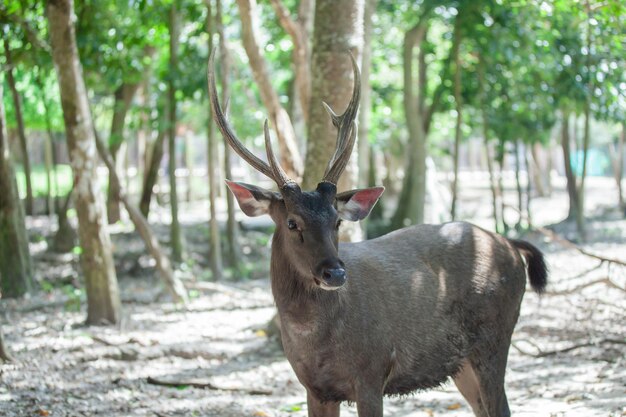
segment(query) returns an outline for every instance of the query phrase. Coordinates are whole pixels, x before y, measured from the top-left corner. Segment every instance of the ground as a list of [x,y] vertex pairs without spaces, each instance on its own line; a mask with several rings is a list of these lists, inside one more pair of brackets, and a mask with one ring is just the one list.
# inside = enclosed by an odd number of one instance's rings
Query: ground
[[[263,331],[274,310],[267,274],[267,233],[247,232],[244,239],[255,265],[247,281],[215,283],[205,281],[207,236],[203,223],[194,222],[207,207],[193,205],[185,229],[189,254],[194,261],[183,275],[193,297],[187,310],[157,298],[160,288],[140,240],[124,225],[114,227],[113,234],[125,317],[120,329],[84,326],[85,306],[80,293],[72,290],[80,281],[75,255],[60,257],[47,253],[45,239],[51,232],[46,218],[29,218],[38,281],[46,281],[45,290],[25,300],[0,300],[2,329],[15,361],[0,366],[0,416],[212,416],[221,417],[306,416],[305,393],[277,345]],[[509,358],[506,387],[511,409],[516,416],[626,416],[626,267],[598,260],[552,241],[538,232],[524,236],[544,250],[551,270],[548,292],[541,297],[529,290],[524,299]],[[626,260],[626,219],[607,208],[615,194],[609,181],[589,181],[590,241],[582,247],[595,254]],[[390,417],[445,416],[472,416],[471,411],[451,382],[438,389],[385,400],[385,415]],[[480,224],[487,224],[488,194],[484,188],[470,188],[470,178],[463,189],[463,212]],[[551,198],[537,199],[532,205],[536,224],[554,223],[563,216],[565,196],[561,188]],[[562,236],[572,236],[571,226],[561,224],[553,228]],[[342,416],[356,416],[356,407],[342,405]],[[167,227],[157,226],[160,236],[167,237]]]

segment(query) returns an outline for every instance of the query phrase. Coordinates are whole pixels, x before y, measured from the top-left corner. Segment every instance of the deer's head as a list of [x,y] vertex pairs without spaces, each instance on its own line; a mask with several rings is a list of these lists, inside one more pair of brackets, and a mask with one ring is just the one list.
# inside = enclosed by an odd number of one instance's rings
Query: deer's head
[[356,139],[357,128],[355,123],[360,97],[360,74],[354,58],[350,54],[354,72],[354,86],[352,98],[345,112],[338,116],[323,102],[338,132],[336,147],[322,179],[314,191],[303,191],[297,183],[288,177],[273,153],[267,119],[264,126],[265,142],[268,164],[249,152],[236,136],[225,117],[220,105],[215,84],[213,52],[209,61],[209,92],[214,119],[228,144],[246,161],[257,170],[276,182],[279,191],[270,191],[256,186],[227,180],[227,185],[236,198],[241,209],[248,216],[270,215],[277,227],[275,238],[280,239],[285,249],[282,256],[286,256],[290,263],[306,281],[305,285],[331,290],[341,287],[347,278],[343,263],[338,254],[338,229],[342,220],[357,221],[366,218],[384,190],[383,186],[337,193],[337,182],[347,164]]

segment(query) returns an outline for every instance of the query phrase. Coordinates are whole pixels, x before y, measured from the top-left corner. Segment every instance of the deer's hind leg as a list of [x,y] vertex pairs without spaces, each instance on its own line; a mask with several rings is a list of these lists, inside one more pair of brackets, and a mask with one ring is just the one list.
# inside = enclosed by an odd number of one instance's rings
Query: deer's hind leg
[[481,344],[470,357],[469,361],[479,387],[480,397],[480,404],[483,414],[475,412],[477,416],[498,417],[510,417],[510,412],[504,386],[508,353],[508,349],[510,344],[510,333],[504,337],[495,337],[488,342]]

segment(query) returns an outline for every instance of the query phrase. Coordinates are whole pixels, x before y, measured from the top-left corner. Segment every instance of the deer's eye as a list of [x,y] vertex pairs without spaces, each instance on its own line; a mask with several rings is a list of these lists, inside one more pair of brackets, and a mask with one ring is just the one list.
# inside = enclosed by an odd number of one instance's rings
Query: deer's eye
[[298,227],[297,223],[292,219],[289,219],[287,222],[288,229],[293,230],[297,229]]

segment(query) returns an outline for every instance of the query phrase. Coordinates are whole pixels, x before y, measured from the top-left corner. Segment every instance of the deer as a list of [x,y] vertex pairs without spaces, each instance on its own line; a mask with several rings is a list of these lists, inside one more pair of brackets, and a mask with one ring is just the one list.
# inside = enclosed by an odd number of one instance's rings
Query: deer
[[272,149],[268,120],[264,125],[267,162],[257,157],[241,143],[227,120],[219,101],[215,79],[213,54],[209,57],[208,86],[213,118],[228,145],[247,163],[277,184],[278,192],[231,180],[225,181],[244,214],[251,216],[269,215],[276,225],[271,247],[270,270],[271,288],[281,324],[281,337],[285,355],[306,392],[308,417],[339,417],[341,402],[355,403],[359,417],[383,417],[383,397],[391,395],[403,395],[439,386],[451,378],[477,417],[501,417],[510,415],[504,384],[509,347],[528,279],[532,288],[540,294],[547,286],[547,268],[541,251],[526,241],[509,239],[466,222],[409,226],[377,238],[356,243],[339,243],[338,231],[342,221],[359,221],[367,216],[384,191],[383,186],[337,192],[337,183],[347,164],[356,139],[356,118],[360,97],[360,72],[352,54],[353,92],[345,113],[338,115],[323,102],[338,132],[335,150],[315,191],[304,191],[281,167]]

